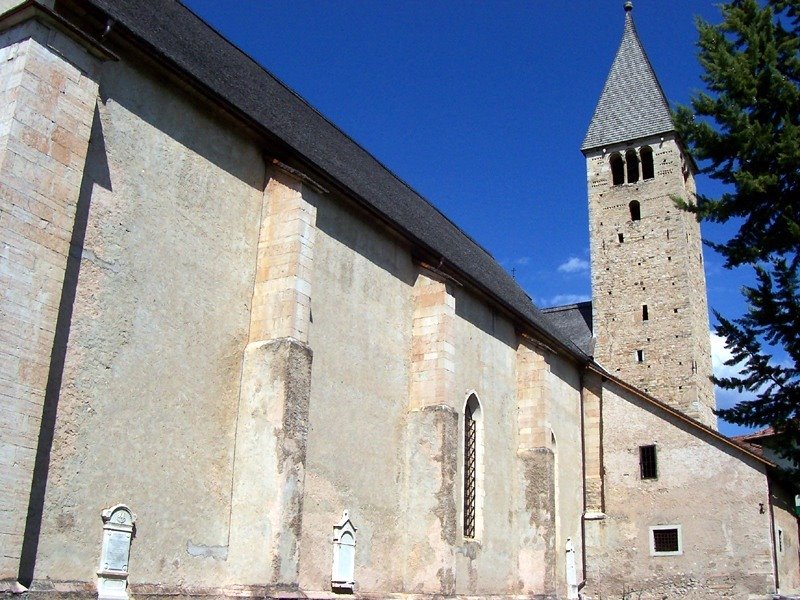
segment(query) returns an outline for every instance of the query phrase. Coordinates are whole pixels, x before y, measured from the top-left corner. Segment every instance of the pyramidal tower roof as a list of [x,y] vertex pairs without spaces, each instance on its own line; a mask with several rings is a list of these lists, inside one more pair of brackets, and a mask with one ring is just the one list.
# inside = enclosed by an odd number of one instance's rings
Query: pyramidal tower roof
[[632,2],[625,2],[625,23],[622,39],[583,143],[581,149],[586,150],[675,130],[667,101],[637,34],[632,15]]

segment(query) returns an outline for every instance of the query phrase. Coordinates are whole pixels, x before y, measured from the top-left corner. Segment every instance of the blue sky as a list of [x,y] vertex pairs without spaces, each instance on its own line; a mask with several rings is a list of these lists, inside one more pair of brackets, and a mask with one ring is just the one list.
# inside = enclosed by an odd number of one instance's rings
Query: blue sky
[[[194,11],[288,85],[465,230],[513,274],[540,307],[589,298],[587,197],[584,160],[579,149],[622,34],[624,15],[622,0],[577,0],[570,2],[543,0],[441,1],[404,0],[362,1],[183,0]],[[639,35],[670,102],[687,103],[692,90],[703,88],[696,59],[694,15],[716,23],[720,16],[714,2],[702,0],[636,0],[633,13]],[[744,306],[739,290],[749,273],[722,270],[722,260],[707,247],[705,261],[710,306],[728,316],[740,315]],[[729,228],[703,225],[704,237],[724,240]],[[718,189],[711,181],[698,180],[699,191],[713,195]],[[719,405],[730,405],[736,397],[718,394]],[[722,432],[735,433],[740,430],[723,425]]]

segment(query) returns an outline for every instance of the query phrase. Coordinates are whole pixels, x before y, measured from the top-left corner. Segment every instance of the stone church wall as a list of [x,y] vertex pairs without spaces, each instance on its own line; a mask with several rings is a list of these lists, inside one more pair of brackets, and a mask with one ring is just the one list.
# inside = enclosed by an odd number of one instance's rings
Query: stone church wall
[[[764,466],[748,459],[711,437],[653,407],[615,384],[608,382],[603,387],[603,455],[605,474],[605,518],[587,522],[588,579],[592,582],[586,594],[592,598],[621,597],[626,591],[643,600],[677,596],[688,598],[743,598],[751,594],[762,594],[772,588],[772,550],[770,536],[769,496]],[[650,526],[680,526],[682,554],[653,556],[651,551]],[[642,479],[640,472],[640,446],[656,445],[657,479]]]
[[408,403],[412,310],[411,291],[415,274],[407,249],[358,216],[357,211],[325,195],[317,199],[317,229],[314,247],[314,280],[311,305],[310,344],[314,352],[309,413],[309,429],[300,559],[300,587],[311,590],[330,590],[332,526],[340,520],[343,510],[348,509],[357,530],[356,574],[359,590],[397,589],[402,582],[404,418]]
[[159,78],[118,61],[104,65],[81,193],[87,212],[86,231],[63,378],[36,571],[40,575],[93,586],[99,556],[100,510],[121,501],[130,505],[138,517],[130,568],[132,585],[156,583],[164,588],[212,586],[236,578],[226,568],[232,477],[233,445],[243,346],[247,343],[264,169],[261,153],[231,122],[218,117]]
[[[94,598],[101,537],[101,509],[128,503],[137,518],[130,563],[130,590],[135,598],[239,595],[331,597],[332,528],[347,510],[357,530],[355,591],[376,598],[390,593],[551,598],[566,596],[568,538],[576,550],[577,582],[583,579],[583,556],[588,556],[589,591],[615,595],[632,582],[646,595],[680,588],[691,595],[699,584],[728,595],[770,589],[772,557],[767,535],[769,498],[763,468],[610,383],[587,392],[578,366],[530,335],[478,291],[416,260],[409,244],[336,191],[329,192],[290,167],[273,163],[265,140],[121,43],[122,61],[90,62],[78,69],[31,41],[28,62],[0,62],[8,97],[50,93],[39,101],[50,116],[32,115],[26,103],[7,107],[20,113],[1,122],[5,184],[24,188],[16,212],[23,241],[14,260],[46,266],[29,282],[15,273],[4,292],[41,290],[24,323],[36,328],[22,372],[32,373],[53,419],[53,448],[39,476],[47,483],[36,540],[33,596],[49,592]],[[465,404],[472,395],[477,405],[476,534],[463,535]],[[1,540],[10,540],[0,578],[15,581],[28,497],[5,490]],[[648,526],[680,522],[685,550],[681,556],[649,557]],[[40,423],[20,418],[25,434],[3,446],[3,461],[21,451],[29,489]],[[661,469],[658,481],[638,480],[638,445],[656,443]],[[605,519],[582,526],[584,466],[592,479],[592,509],[604,508]],[[16,171],[18,156],[52,166],[58,179],[31,167]],[[58,199],[47,220],[34,200]],[[590,464],[584,460],[582,430],[593,440]],[[789,530],[790,515],[776,506],[782,529]],[[6,404],[20,417],[24,397]],[[34,216],[50,223],[31,234]],[[780,569],[792,570],[791,559],[779,557]]]
[[[317,210],[310,343],[314,352],[301,549],[300,588],[308,590],[330,590],[330,528],[346,508],[359,531],[356,558],[357,590],[367,594],[390,590],[417,593],[501,594],[554,592],[554,574],[524,582],[530,573],[521,572],[519,540],[526,537],[530,522],[518,520],[519,489],[514,482],[527,476],[518,461],[517,332],[509,320],[464,288],[436,281],[435,275],[413,264],[407,247],[333,197],[315,196]],[[559,538],[572,537],[580,549],[580,511],[581,507],[578,374],[571,364],[549,356],[554,372],[548,367],[539,402],[547,404],[547,439],[552,429],[559,440],[559,496],[545,493],[544,512],[534,515],[545,533],[551,569],[558,559],[558,581],[563,581],[563,557],[556,550],[556,514],[563,514]],[[477,395],[481,406],[481,457],[478,498],[479,523],[475,541],[464,539],[462,528],[463,409],[469,393]],[[429,330],[426,355],[438,355],[437,363],[420,372],[416,335],[421,329]],[[549,442],[541,449],[549,466],[541,474],[552,482],[554,446]],[[433,289],[415,301],[419,286]],[[418,387],[419,375],[433,387]]]

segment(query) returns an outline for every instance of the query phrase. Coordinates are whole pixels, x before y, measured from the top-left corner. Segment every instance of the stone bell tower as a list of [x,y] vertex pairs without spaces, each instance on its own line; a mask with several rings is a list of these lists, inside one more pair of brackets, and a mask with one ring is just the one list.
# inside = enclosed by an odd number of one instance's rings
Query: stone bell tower
[[706,291],[699,225],[693,215],[677,208],[672,198],[694,199],[694,165],[677,137],[668,104],[639,39],[632,16],[632,3],[627,1],[623,37],[581,149],[587,160],[592,283],[593,328],[596,360],[611,373],[710,426],[716,428],[714,388],[709,378],[712,373]]

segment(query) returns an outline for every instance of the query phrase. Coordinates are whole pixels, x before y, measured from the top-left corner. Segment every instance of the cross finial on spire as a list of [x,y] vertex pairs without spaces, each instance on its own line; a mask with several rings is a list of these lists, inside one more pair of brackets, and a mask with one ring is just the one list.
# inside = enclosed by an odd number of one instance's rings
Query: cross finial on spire
[[629,0],[625,2],[624,7],[625,11],[628,12],[632,11],[633,7],[633,2],[630,0]]

